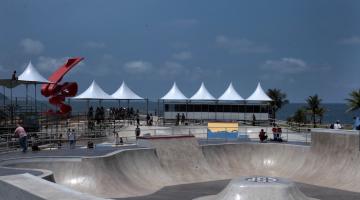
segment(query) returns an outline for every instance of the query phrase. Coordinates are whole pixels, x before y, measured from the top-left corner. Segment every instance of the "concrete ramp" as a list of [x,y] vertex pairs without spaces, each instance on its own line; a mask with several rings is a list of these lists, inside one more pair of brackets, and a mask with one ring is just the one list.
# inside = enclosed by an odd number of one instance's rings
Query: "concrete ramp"
[[213,171],[207,162],[198,143],[196,138],[193,136],[162,136],[158,137],[157,136],[153,137],[143,137],[138,139],[138,143],[143,146],[156,149],[157,154],[160,163],[162,167],[171,178],[174,184],[187,183],[198,181],[198,182],[211,180],[213,177],[217,180],[218,175],[214,174]]
[[0,177],[0,199],[9,200],[13,199],[20,200],[24,199],[29,200],[66,200],[70,199],[75,200],[105,200],[91,195],[72,190],[65,187],[42,179],[29,174],[23,174],[19,175],[13,175]]
[[356,132],[341,132],[329,133],[323,130],[319,130],[312,134],[312,146],[265,143],[246,143],[199,146],[194,137],[170,137],[140,138],[139,142],[148,148],[129,150],[122,150],[104,156],[72,159],[43,159],[19,160],[6,165],[15,167],[45,169],[53,172],[56,183],[73,189],[100,197],[115,198],[145,195],[155,192],[165,186],[196,182],[227,179],[231,179],[243,176],[265,176],[287,178],[293,181],[301,182],[326,187],[357,192],[360,192],[360,164],[360,154],[358,150],[359,136]]

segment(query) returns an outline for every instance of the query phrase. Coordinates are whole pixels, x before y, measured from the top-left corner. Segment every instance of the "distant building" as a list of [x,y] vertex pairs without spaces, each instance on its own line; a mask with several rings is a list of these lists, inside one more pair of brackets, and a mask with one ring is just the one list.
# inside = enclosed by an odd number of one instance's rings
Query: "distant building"
[[246,100],[241,97],[234,88],[231,83],[223,95],[216,99],[209,93],[204,84],[202,84],[197,92],[189,99],[184,96],[175,83],[170,90],[162,99],[164,103],[164,119],[176,119],[177,113],[184,113],[187,119],[196,120],[215,120],[224,121],[253,120],[254,115],[257,120],[264,121],[269,120],[270,109],[269,104],[271,100],[262,89],[260,83],[258,85],[255,91]]

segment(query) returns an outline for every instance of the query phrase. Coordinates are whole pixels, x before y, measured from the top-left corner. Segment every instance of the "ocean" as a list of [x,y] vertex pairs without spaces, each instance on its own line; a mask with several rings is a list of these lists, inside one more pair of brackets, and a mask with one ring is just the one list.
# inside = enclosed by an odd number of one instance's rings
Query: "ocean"
[[[322,106],[328,111],[326,111],[323,119],[323,123],[333,123],[337,120],[338,120],[343,124],[352,124],[353,122],[353,117],[356,116],[360,116],[360,111],[350,112],[345,112],[348,108],[346,104],[338,103],[325,103],[320,106]],[[302,107],[306,107],[308,105],[305,103],[291,103],[286,105],[277,112],[277,118],[281,120],[285,120],[290,116],[294,114],[296,110]]]

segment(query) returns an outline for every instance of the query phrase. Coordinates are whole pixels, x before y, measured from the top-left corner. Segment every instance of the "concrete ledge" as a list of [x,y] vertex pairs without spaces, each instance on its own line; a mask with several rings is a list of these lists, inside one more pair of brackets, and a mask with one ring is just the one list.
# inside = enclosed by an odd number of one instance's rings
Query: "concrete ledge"
[[0,189],[1,199],[6,199],[29,200],[66,200],[70,199],[75,200],[103,200],[105,199],[96,197],[83,193],[75,191],[64,186],[47,181],[29,174],[22,174],[20,175],[16,175],[6,176],[0,177]]

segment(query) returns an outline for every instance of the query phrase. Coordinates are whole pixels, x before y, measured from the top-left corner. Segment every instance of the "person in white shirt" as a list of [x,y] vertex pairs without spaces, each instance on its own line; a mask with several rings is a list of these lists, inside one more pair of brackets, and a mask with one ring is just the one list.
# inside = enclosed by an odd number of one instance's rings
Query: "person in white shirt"
[[334,129],[342,129],[342,127],[338,119],[334,125]]
[[71,132],[70,130],[68,133],[68,138],[71,150],[72,149],[74,149],[75,148],[76,140],[75,130],[73,128]]

